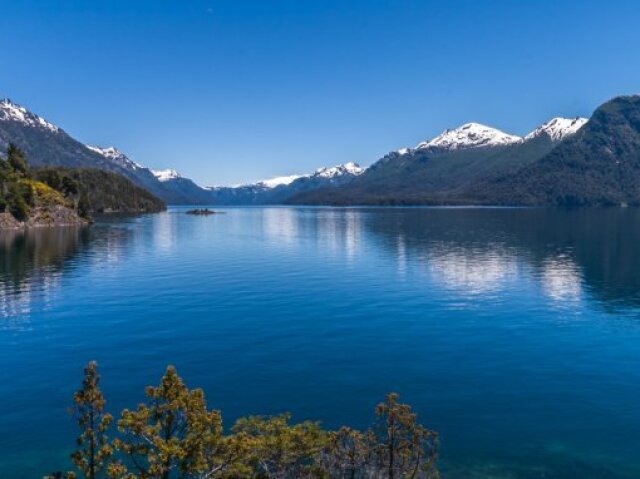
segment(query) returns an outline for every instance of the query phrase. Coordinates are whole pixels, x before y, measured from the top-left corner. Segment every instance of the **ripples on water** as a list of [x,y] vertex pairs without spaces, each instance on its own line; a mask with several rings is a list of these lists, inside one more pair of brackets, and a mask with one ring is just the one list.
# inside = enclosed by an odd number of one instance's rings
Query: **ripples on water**
[[85,362],[97,358],[103,370],[104,386],[113,412],[142,400],[144,385],[157,381],[167,363],[175,364],[190,386],[203,386],[212,405],[223,410],[228,427],[238,415],[292,411],[297,419],[322,419],[329,428],[343,423],[362,428],[372,420],[372,408],[385,392],[396,390],[419,411],[423,421],[441,432],[444,478],[640,478],[640,347],[640,254],[640,212],[633,210],[397,209],[230,208],[225,215],[194,217],[179,209],[143,217],[106,217],[89,229],[62,229],[0,234],[0,365],[5,374],[0,388],[0,477],[38,477],[51,470],[64,468],[68,451],[73,448],[73,424],[65,412]]

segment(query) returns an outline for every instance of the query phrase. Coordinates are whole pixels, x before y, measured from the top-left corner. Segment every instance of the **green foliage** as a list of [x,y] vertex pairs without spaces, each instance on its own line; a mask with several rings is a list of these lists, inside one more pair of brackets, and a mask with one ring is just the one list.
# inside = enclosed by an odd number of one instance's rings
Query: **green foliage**
[[29,167],[25,156],[23,152],[17,146],[12,143],[10,143],[7,150],[7,161],[6,159],[8,165],[14,173],[20,176],[29,176]]
[[290,415],[283,414],[273,417],[253,416],[239,420],[233,428],[233,432],[244,436],[247,443],[249,452],[244,459],[253,469],[255,477],[274,478],[308,478],[323,477],[322,468],[315,462],[326,443],[326,434],[320,427],[319,423],[309,422],[304,422],[300,424],[289,425]]
[[33,200],[33,193],[31,188],[29,185],[19,181],[12,181],[7,186],[7,192],[5,198],[6,206],[9,212],[17,219],[21,221],[28,219]]
[[253,416],[239,419],[228,434],[223,433],[221,413],[215,410],[209,410],[202,389],[188,389],[173,367],[168,367],[158,386],[146,388],[147,401],[133,410],[124,409],[118,422],[118,436],[110,443],[105,434],[113,419],[104,411],[105,401],[100,389],[96,363],[87,365],[82,388],[74,396],[74,408],[82,433],[78,441],[80,449],[71,455],[80,473],[87,478],[108,477],[112,479],[327,479],[437,479],[439,474],[436,467],[438,435],[418,424],[416,415],[408,405],[399,403],[397,394],[391,393],[377,407],[378,429],[362,432],[345,427],[335,431],[324,431],[318,422],[292,423],[290,414],[274,416]]
[[358,479],[373,477],[373,473],[379,469],[379,462],[376,456],[376,438],[374,433],[370,430],[362,432],[347,427],[343,427],[336,431],[329,432],[326,448],[321,457],[321,463],[331,478]]
[[142,478],[160,478],[167,479],[173,475],[180,477],[209,477],[215,471],[220,471],[220,465],[226,461],[218,458],[218,454],[226,450],[222,435],[222,421],[219,411],[208,411],[203,391],[199,389],[189,390],[184,384],[173,367],[168,367],[158,387],[148,387],[146,392],[150,404],[142,404],[134,411],[127,410],[123,411],[117,427],[122,436],[115,443],[116,448],[128,456],[135,469],[133,473]]
[[132,213],[161,211],[165,209],[164,203],[147,191],[135,185],[126,178],[118,174],[102,170],[55,167],[49,167],[34,170],[34,177],[59,191],[72,200],[79,215],[88,218],[91,214],[109,212]]
[[438,438],[437,433],[428,430],[417,423],[417,417],[409,405],[398,403],[399,395],[391,392],[376,408],[376,414],[380,422],[379,443],[376,447],[381,467],[387,470],[387,475],[389,479],[410,477],[415,478],[437,478],[438,474],[435,468],[436,454],[438,446]]
[[22,152],[12,144],[10,144],[7,151],[7,160],[0,160],[0,211],[8,211],[18,220],[23,221],[27,219],[34,202],[34,195],[32,189],[25,179],[29,173],[29,170]]
[[84,477],[88,479],[94,479],[101,477],[107,466],[107,462],[113,454],[113,450],[106,433],[113,421],[113,417],[104,411],[106,402],[99,386],[100,379],[96,362],[90,362],[84,370],[84,376],[81,389],[76,392],[73,397],[74,405],[72,410],[82,434],[76,439],[78,448],[71,456],[72,460]]

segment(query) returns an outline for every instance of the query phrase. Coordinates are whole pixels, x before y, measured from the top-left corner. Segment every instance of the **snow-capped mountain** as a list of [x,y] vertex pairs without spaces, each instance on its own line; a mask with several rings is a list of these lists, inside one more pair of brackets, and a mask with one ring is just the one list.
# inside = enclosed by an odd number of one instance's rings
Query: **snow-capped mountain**
[[15,121],[23,124],[27,126],[39,128],[53,132],[58,132],[59,128],[38,115],[32,113],[25,108],[13,102],[9,98],[0,100],[0,120],[11,121]]
[[143,169],[143,166],[133,161],[126,155],[115,147],[102,148],[97,146],[87,145],[86,146],[88,149],[97,153],[103,156],[111,161],[116,164],[122,167],[134,170]]
[[310,174],[282,176],[249,184],[228,187],[220,186],[209,188],[213,196],[215,204],[283,204],[291,197],[300,192],[326,188],[331,188],[347,184],[366,170],[353,162],[351,162],[330,167],[323,167]]
[[541,136],[546,135],[554,141],[560,141],[569,136],[574,134],[583,126],[587,123],[588,119],[579,117],[572,119],[558,117],[552,119],[540,126],[524,137],[525,141],[533,139]]
[[151,171],[156,178],[161,182],[166,182],[184,177],[174,169],[170,169],[156,170],[152,169]]
[[420,143],[415,148],[402,148],[386,155],[343,188],[330,191],[324,190],[302,192],[292,197],[288,202],[303,204],[405,204],[422,203],[445,204],[457,195],[456,201],[462,203],[468,200],[464,192],[488,178],[525,167],[539,161],[565,139],[576,133],[588,121],[582,118],[571,119],[555,118],[540,126],[524,137],[509,134],[494,128],[477,123],[469,123],[450,129],[431,139]]
[[[260,181],[256,183],[256,186],[260,186],[271,189],[280,186],[285,186],[290,184],[305,175],[290,175],[288,176],[282,176]],[[243,186],[252,186],[251,184]]]
[[431,140],[423,142],[417,145],[415,149],[434,149],[447,151],[483,147],[505,146],[523,141],[521,137],[508,134],[497,129],[477,123],[468,123],[454,129],[448,129]]
[[363,173],[366,169],[353,162],[346,163],[330,167],[324,167],[317,169],[313,174],[306,174],[282,176],[272,178],[258,181],[254,183],[248,183],[231,186],[219,186],[211,187],[208,189],[218,189],[233,188],[237,189],[244,188],[258,188],[271,189],[283,186],[287,186],[299,180],[316,178],[331,179],[342,177],[358,176]]
[[421,142],[414,148],[403,147],[394,153],[399,156],[403,156],[418,150],[430,150],[437,153],[475,148],[507,146],[522,143],[545,135],[554,142],[560,141],[576,133],[588,120],[580,117],[571,119],[556,117],[541,125],[524,137],[509,134],[497,129],[477,123],[468,123],[453,129],[448,129],[439,135],[429,140]]
[[137,185],[143,187],[169,204],[201,204],[210,202],[210,193],[186,178],[177,178],[168,174],[163,175],[161,179],[156,177],[151,170],[135,162],[115,147],[106,148],[84,144],[72,137],[59,127],[10,100],[0,100],[0,154],[5,151],[9,143],[13,143],[20,147],[26,154],[30,164],[35,167],[54,166],[85,168],[97,168],[121,174]]
[[349,162],[347,163],[331,167],[326,167],[318,169],[312,176],[320,178],[334,178],[346,175],[357,176],[363,173],[366,169],[353,162]]

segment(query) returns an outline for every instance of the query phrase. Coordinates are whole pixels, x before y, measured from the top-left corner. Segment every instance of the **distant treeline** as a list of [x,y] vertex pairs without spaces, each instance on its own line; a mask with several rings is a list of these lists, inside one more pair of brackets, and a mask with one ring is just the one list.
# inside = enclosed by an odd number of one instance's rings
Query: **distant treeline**
[[307,478],[372,479],[434,479],[439,477],[436,463],[438,448],[438,434],[419,424],[410,406],[400,403],[398,394],[390,393],[375,409],[376,426],[364,431],[343,427],[334,431],[324,430],[318,422],[292,423],[290,414],[274,416],[252,416],[239,419],[229,432],[223,431],[221,411],[209,409],[202,389],[188,389],[173,367],[168,367],[158,386],[146,388],[146,401],[133,410],[125,409],[117,421],[107,412],[96,362],[90,362],[85,369],[81,388],[73,395],[72,413],[80,429],[76,450],[70,455],[77,471],[54,473],[44,478],[168,479],[172,478],[217,479],[303,479]]

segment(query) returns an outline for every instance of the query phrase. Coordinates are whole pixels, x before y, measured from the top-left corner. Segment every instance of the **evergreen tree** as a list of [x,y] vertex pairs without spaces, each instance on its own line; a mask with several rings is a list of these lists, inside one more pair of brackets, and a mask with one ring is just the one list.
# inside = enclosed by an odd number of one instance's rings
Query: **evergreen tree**
[[189,390],[184,384],[174,368],[169,366],[158,387],[148,387],[146,392],[150,404],[142,404],[134,411],[124,410],[117,425],[122,437],[113,442],[117,448],[126,455],[134,470],[130,474],[122,464],[114,465],[111,469],[113,477],[132,477],[166,479],[173,478],[209,478],[218,477],[226,460],[220,457],[225,448],[225,443],[222,437],[222,427],[221,416],[218,411],[208,411],[203,391],[199,389]]
[[309,421],[293,425],[289,425],[290,417],[289,413],[272,417],[255,416],[239,419],[233,429],[233,433],[245,435],[248,445],[248,455],[246,459],[252,467],[254,474],[250,477],[274,479],[294,479],[324,477],[323,471],[317,460],[326,443],[326,434],[320,427],[319,423]]
[[21,149],[19,149],[14,143],[10,143],[7,150],[7,162],[10,168],[17,174],[24,176],[29,176],[29,167],[25,156]]
[[342,479],[362,479],[374,477],[376,472],[375,467],[376,462],[375,453],[375,436],[371,430],[364,433],[347,427],[343,427],[336,431],[328,432],[328,443],[321,459],[324,468],[331,478]]
[[100,388],[100,376],[97,369],[97,362],[91,361],[84,370],[84,376],[81,389],[74,394],[74,404],[72,411],[82,432],[77,440],[78,449],[70,456],[80,472],[88,479],[95,479],[103,476],[107,463],[113,452],[108,440],[106,433],[113,420],[112,416],[105,412],[106,401]]
[[437,433],[429,430],[417,423],[417,416],[407,404],[398,403],[399,395],[391,392],[375,409],[380,422],[380,430],[379,443],[377,447],[379,466],[382,471],[387,473],[383,476],[389,479],[404,478],[416,478],[430,479],[440,477],[435,465],[437,460],[438,437]]

